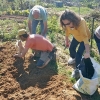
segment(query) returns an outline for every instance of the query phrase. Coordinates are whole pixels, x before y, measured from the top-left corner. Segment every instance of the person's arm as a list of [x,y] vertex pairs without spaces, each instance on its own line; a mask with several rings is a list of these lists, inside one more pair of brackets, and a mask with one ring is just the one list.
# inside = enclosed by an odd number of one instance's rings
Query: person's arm
[[90,48],[89,44],[85,44],[85,49],[86,53],[89,53],[90,52]]
[[16,45],[18,48],[18,54],[15,54],[14,57],[24,57],[26,53],[26,52],[29,50],[22,45],[22,41],[20,40],[18,40],[16,44]]
[[47,30],[47,21],[45,21],[44,24],[44,29],[42,33],[40,33],[44,36],[46,36]]
[[65,35],[65,46],[68,47],[69,47],[70,43],[70,42],[69,38],[68,38],[70,34],[66,26],[65,29],[64,29],[66,34]]
[[31,35],[32,33],[32,21],[28,19],[28,26],[30,33]]
[[42,17],[43,22],[44,26],[43,32],[41,33],[43,37],[44,36],[45,38],[47,31],[47,11],[46,10],[42,10],[44,11],[40,12],[40,14]]
[[84,58],[89,58],[90,56],[90,48],[89,44],[85,44],[85,49]]
[[70,42],[68,38],[68,36],[66,36],[65,39],[65,46],[68,47],[69,47],[69,42]]
[[28,48],[24,48],[22,52],[23,53],[15,54],[14,57],[25,57],[26,52],[27,54]]

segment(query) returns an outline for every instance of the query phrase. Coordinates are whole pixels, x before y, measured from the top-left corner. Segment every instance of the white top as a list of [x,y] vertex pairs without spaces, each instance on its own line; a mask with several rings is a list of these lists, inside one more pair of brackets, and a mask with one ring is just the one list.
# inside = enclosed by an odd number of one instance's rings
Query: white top
[[98,26],[95,31],[96,36],[100,39],[100,26]]

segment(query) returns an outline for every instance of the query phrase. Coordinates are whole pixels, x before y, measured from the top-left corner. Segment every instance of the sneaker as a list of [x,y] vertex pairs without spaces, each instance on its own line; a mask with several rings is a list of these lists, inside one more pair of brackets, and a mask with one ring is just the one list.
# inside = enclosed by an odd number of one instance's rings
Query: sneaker
[[36,65],[38,68],[42,68],[43,64],[44,66],[44,61],[43,61],[40,59],[39,59]]
[[36,67],[37,65],[37,68],[43,68],[49,63],[51,59],[47,59],[47,61],[45,62],[40,59],[39,58],[39,62],[38,60]]
[[74,64],[75,63],[75,59],[71,58],[68,60],[68,64]]
[[79,71],[80,70],[76,69],[72,72],[71,78],[79,79],[80,75],[79,76]]

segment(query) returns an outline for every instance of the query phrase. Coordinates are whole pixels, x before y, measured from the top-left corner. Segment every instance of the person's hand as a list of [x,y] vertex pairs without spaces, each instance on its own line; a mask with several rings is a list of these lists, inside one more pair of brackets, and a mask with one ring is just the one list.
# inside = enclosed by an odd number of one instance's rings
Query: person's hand
[[16,54],[12,57],[16,57],[14,58],[19,57],[20,57],[19,54]]
[[90,58],[90,53],[85,53],[84,56],[84,58]]
[[69,40],[67,41],[65,41],[65,47],[68,48],[69,48],[70,44],[69,46],[70,42]]
[[66,47],[69,48],[69,43],[66,43]]
[[15,43],[16,47],[21,47],[22,46],[22,42],[19,40],[17,40],[16,45]]
[[21,47],[22,47],[22,42],[20,41],[18,41],[18,46]]

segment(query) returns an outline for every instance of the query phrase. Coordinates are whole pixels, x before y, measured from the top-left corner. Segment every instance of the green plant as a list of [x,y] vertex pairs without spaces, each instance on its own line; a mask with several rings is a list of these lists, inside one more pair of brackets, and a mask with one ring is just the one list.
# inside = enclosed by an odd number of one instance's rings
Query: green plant
[[98,54],[98,53],[93,50],[92,49],[90,53],[91,57],[92,57],[98,62],[100,63],[100,58]]
[[55,33],[50,33],[48,34],[50,39],[52,43],[55,42],[55,38],[53,37],[55,37]]
[[74,83],[76,82],[76,79],[74,78],[70,78],[71,82]]
[[12,10],[10,9],[8,9],[6,13],[9,15],[12,15]]
[[24,10],[22,11],[22,15],[23,15],[27,17],[29,14],[29,10]]
[[[93,11],[94,10],[87,7],[80,7],[80,15],[83,15],[81,16],[87,15]],[[69,7],[67,8],[79,14],[79,7]]]
[[20,15],[20,11],[19,10],[15,10],[14,14],[16,15]]
[[48,21],[48,32],[52,33],[55,32],[57,33],[59,31],[58,18],[57,16],[49,16]]

